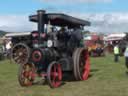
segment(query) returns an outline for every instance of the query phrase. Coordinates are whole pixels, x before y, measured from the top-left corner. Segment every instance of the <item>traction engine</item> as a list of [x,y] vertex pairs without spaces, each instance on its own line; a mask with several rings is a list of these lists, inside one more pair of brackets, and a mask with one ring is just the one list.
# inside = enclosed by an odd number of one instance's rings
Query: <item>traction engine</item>
[[[31,46],[24,43],[18,42],[20,43],[15,44],[12,50],[12,58],[18,65],[19,63],[19,70],[18,79],[21,86],[29,86],[33,84],[37,76],[42,77],[47,81],[51,88],[55,88],[60,86],[62,83],[63,78],[63,74],[66,72],[71,72],[75,80],[85,80],[88,78],[90,70],[90,64],[87,47],[85,48],[83,43],[82,42],[83,38],[82,37],[82,27],[86,25],[90,25],[90,22],[83,20],[78,19],[64,14],[52,13],[47,13],[43,10],[37,10],[37,15],[33,15],[29,17],[30,21],[39,23],[38,24],[38,31],[35,31],[31,32]],[[61,30],[57,31],[52,30],[50,33],[45,30],[45,26],[49,24],[49,21],[52,26],[57,26],[61,27]],[[65,27],[69,28],[68,29],[67,31],[64,27]]]

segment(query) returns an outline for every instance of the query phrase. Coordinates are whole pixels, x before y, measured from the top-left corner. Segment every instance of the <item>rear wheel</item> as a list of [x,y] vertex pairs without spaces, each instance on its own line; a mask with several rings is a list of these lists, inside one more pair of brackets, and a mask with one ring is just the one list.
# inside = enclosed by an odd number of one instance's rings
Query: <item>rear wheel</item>
[[28,62],[30,55],[30,49],[26,44],[20,43],[18,44],[16,44],[12,49],[11,53],[11,57],[15,63],[20,64],[26,64]]
[[21,65],[23,64],[18,65],[20,66],[19,69],[18,80],[21,86],[31,86],[32,85],[35,78],[35,66],[32,64],[29,63],[25,64]]
[[47,73],[47,78],[48,84],[49,84],[51,88],[56,88],[60,86],[61,85],[62,77],[62,71],[61,66],[57,61],[56,63],[55,61],[51,63],[48,68]]
[[73,57],[74,65],[73,69],[74,67],[74,75],[76,80],[86,80],[88,78],[90,70],[90,62],[88,52],[86,49],[82,48],[78,48],[77,50],[76,48],[76,51]]

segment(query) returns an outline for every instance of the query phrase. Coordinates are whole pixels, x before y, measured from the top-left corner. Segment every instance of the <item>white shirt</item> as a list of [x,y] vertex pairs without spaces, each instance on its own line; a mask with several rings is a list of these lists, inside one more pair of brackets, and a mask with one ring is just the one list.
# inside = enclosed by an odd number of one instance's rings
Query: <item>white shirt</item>
[[9,41],[6,45],[6,49],[8,50],[11,49],[11,41]]

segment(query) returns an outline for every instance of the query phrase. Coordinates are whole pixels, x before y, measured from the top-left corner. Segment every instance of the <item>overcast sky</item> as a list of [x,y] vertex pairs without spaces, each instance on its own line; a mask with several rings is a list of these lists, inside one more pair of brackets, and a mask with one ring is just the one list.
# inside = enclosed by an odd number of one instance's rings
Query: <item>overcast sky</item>
[[87,27],[84,29],[96,32],[101,32],[108,33],[117,32],[115,33],[122,32],[128,32],[128,8],[127,3],[128,5],[128,0],[1,0],[0,3],[0,30],[11,31],[15,32],[28,31],[36,30],[36,24],[29,22],[28,17],[29,15],[37,13],[36,12],[36,10],[40,9],[44,9],[48,11],[49,12],[59,12],[68,14],[73,16],[78,17],[82,19],[88,20],[91,22],[91,26],[89,27]]

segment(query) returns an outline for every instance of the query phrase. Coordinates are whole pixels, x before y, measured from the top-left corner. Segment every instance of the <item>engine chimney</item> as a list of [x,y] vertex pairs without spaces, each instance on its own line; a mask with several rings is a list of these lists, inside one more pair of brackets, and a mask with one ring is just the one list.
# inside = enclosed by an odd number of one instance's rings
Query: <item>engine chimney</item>
[[44,16],[45,18],[44,14],[45,16],[45,11],[43,10],[39,10],[37,11],[38,17],[38,32],[40,33],[44,32],[44,23],[45,25],[44,21]]
[[41,37],[41,33],[44,33],[44,27],[45,21],[44,23],[45,15],[45,11],[43,10],[38,10],[37,12],[38,22],[38,26],[39,38],[39,44],[41,41],[40,42]]

